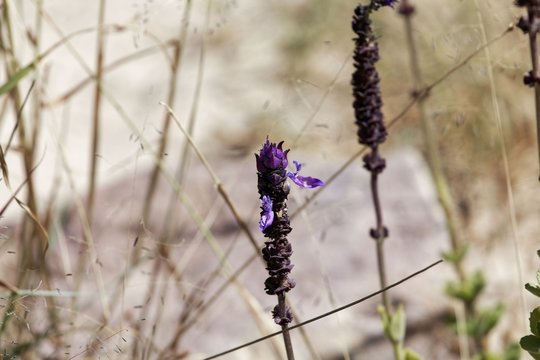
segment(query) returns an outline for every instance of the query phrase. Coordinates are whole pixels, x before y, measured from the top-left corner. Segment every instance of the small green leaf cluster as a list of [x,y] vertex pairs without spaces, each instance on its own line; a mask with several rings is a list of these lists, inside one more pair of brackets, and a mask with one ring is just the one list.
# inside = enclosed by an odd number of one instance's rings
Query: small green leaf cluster
[[[486,280],[482,271],[477,271],[472,274],[464,277],[459,281],[448,281],[445,288],[445,292],[449,297],[463,302],[467,314],[466,318],[465,329],[467,335],[474,345],[473,352],[473,360],[519,360],[520,352],[519,346],[515,343],[510,344],[502,354],[493,354],[489,352],[485,345],[487,336],[497,324],[503,314],[505,309],[503,303],[498,303],[494,306],[481,309],[477,308],[476,304],[486,285]],[[462,246],[454,250],[443,254],[444,259],[455,264],[461,264],[468,251],[468,246]],[[457,327],[454,318],[451,325],[456,331]]]
[[470,360],[519,360],[520,358],[521,350],[519,344],[515,343],[511,343],[505,350],[502,354],[494,354],[490,353],[484,354],[480,354],[475,356]]
[[385,336],[394,344],[397,352],[396,356],[396,360],[422,360],[421,357],[409,348],[403,348],[403,346],[406,330],[406,321],[405,312],[402,305],[399,305],[395,312],[389,313],[384,306],[379,306],[378,309],[381,319]]
[[[520,341],[521,348],[528,352],[534,359],[540,360],[540,306],[532,310],[529,317],[529,323],[531,334],[526,336],[522,337]],[[540,270],[538,270],[536,276],[536,284],[530,283],[525,284],[525,289],[534,295],[540,298]],[[540,258],[540,250],[536,252]]]
[[485,278],[482,272],[478,271],[472,275],[459,282],[454,281],[450,281],[447,283],[445,291],[448,296],[462,301],[467,304],[471,304],[475,302],[478,297],[483,290],[485,286]]

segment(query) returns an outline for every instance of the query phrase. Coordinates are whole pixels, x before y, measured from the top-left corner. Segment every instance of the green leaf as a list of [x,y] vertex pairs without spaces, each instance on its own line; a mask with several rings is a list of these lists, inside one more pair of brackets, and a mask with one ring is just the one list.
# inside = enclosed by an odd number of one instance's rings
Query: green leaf
[[405,337],[406,327],[406,322],[405,313],[402,305],[399,305],[396,311],[391,315],[390,320],[390,325],[389,332],[392,340],[399,343],[402,343]]
[[469,247],[465,244],[458,247],[457,249],[444,252],[442,254],[443,259],[447,261],[456,264],[454,263],[459,263],[461,262],[468,251]]
[[481,311],[472,319],[468,323],[468,328],[469,334],[477,338],[481,338],[488,334],[496,325],[504,311],[504,306],[501,304],[497,304],[495,307],[487,309]]
[[16,86],[20,80],[21,80],[26,76],[33,71],[35,67],[35,63],[31,63],[18,71],[5,83],[1,86],[0,87],[0,95],[4,95],[3,94],[8,92]]
[[509,344],[505,350],[502,357],[503,360],[518,360],[520,359],[521,351],[519,344],[514,342],[514,343]]
[[405,356],[404,360],[422,360],[422,357],[410,349],[411,348],[406,348],[405,351]]
[[385,307],[381,305],[380,304],[377,308],[378,313],[379,312],[381,319],[381,321],[383,325],[383,329],[385,330],[389,328],[390,320],[389,322],[389,317]]
[[485,279],[482,273],[478,271],[468,278],[461,282],[448,282],[445,289],[446,294],[451,297],[461,300],[467,303],[473,302],[483,289],[485,285]]
[[531,355],[534,359],[539,360],[540,360],[540,338],[534,335],[529,335],[522,337],[520,341],[520,346]]
[[473,357],[472,356],[472,360],[501,360],[503,359],[499,356],[490,353],[488,354],[478,354]]
[[540,337],[540,307],[537,307],[530,313],[529,322],[531,333],[539,337]]
[[384,306],[380,305],[377,309],[380,315],[383,326],[384,333],[387,338],[394,342],[401,343],[405,336],[406,323],[405,314],[401,305],[397,309],[392,315],[388,314],[387,310]]
[[540,287],[537,285],[531,283],[527,283],[526,285],[525,283],[525,289],[534,295],[538,297],[540,297]]
[[540,285],[540,270],[538,270],[536,274],[536,276],[537,284]]
[[475,355],[471,360],[520,360],[521,349],[518,343],[512,343],[507,346],[504,352],[500,354],[488,353],[483,353]]

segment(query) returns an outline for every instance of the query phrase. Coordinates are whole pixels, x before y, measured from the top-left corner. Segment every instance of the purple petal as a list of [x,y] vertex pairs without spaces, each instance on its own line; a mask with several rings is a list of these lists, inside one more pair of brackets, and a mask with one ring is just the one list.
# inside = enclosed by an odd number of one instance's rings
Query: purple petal
[[289,172],[287,175],[295,184],[301,187],[306,188],[313,188],[321,186],[325,185],[324,184],[324,182],[319,179],[308,176],[306,177],[295,174]]
[[296,168],[296,172],[299,172],[301,170],[302,166],[298,161],[294,160],[293,161],[293,162]]
[[261,207],[262,211],[261,213],[261,217],[259,221],[259,228],[262,232],[263,231],[267,228],[273,223],[274,217],[274,213],[272,209],[273,203],[270,197],[266,195],[264,195],[261,200]]

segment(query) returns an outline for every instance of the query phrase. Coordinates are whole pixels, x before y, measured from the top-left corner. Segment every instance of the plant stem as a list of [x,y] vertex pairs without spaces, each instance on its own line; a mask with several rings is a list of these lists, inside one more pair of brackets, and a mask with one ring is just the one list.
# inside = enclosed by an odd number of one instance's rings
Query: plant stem
[[[288,324],[285,324],[281,326],[287,357],[288,360],[294,360],[294,356],[292,344],[288,328]],[[281,313],[285,313],[286,303],[285,298],[285,294],[286,293],[282,292],[277,295],[278,297],[278,305],[280,308]]]
[[[376,244],[377,262],[380,285],[381,288],[385,288],[387,284],[384,251],[383,247],[384,243],[384,230],[382,214],[378,192],[378,174],[375,172],[371,172],[371,190],[376,218],[376,229],[378,236],[376,239]],[[392,311],[388,297],[385,291],[382,294],[383,304],[390,316]],[[374,150],[375,153],[378,150]]]
[[[167,103],[173,108],[177,92],[177,83],[182,61],[183,50],[185,45],[188,32],[188,27],[187,22],[189,18],[193,1],[189,0],[186,3],[179,31],[178,38],[173,51],[173,58],[171,66],[171,72],[169,80],[169,90]],[[142,216],[145,223],[148,223],[157,186],[157,182],[160,171],[158,164],[155,164],[150,177],[145,197],[145,205]],[[163,124],[161,132],[162,135],[157,152],[159,159],[163,157],[168,145],[169,132],[171,120],[171,113],[166,111],[164,115]],[[203,37],[205,36],[203,32]]]
[[[424,134],[427,158],[430,169],[435,185],[440,204],[443,209],[445,216],[450,239],[453,250],[457,250],[460,246],[453,213],[454,205],[441,165],[437,143],[437,139],[434,132],[432,123],[427,119],[425,107],[426,94],[422,94],[417,100],[419,115],[421,121]],[[414,87],[413,92],[414,96],[418,96],[423,86],[423,81],[419,63],[417,47],[413,33],[412,24],[412,14],[404,15],[408,50],[410,58],[411,73],[414,81]],[[456,270],[461,281],[465,278],[461,264],[456,264]],[[402,4],[408,5],[409,0],[403,0]]]
[[[381,290],[387,287],[387,281],[384,251],[384,240],[387,235],[387,231],[383,223],[382,209],[381,207],[378,190],[378,175],[377,171],[372,171],[371,174],[370,184],[376,220],[376,243],[377,265]],[[402,357],[402,345],[400,341],[387,337],[391,342],[395,360],[400,360]],[[381,293],[383,305],[386,313],[390,318],[393,313],[393,309],[386,291]],[[379,149],[376,147],[371,150],[375,157]]]
[[[528,327],[524,320],[527,316],[524,294],[522,290],[523,279],[522,268],[522,263],[519,246],[520,240],[520,235],[518,231],[517,217],[513,192],[507,148],[505,141],[500,109],[498,99],[497,88],[495,82],[493,71],[493,66],[489,49],[485,47],[484,51],[487,67],[487,71],[490,87],[491,99],[493,110],[493,115],[496,121],[498,134],[500,139],[501,156],[503,161],[504,168],[509,217],[512,232],[512,236],[518,281],[519,291],[515,291],[519,295],[521,310],[525,316],[519,318],[523,321],[521,325],[527,331]],[[487,35],[482,14],[478,0],[474,0],[479,26],[483,41],[487,42]],[[539,98],[538,86],[535,86],[536,104],[537,114],[538,116]],[[539,131],[537,125],[537,132]]]
[[87,204],[88,220],[91,226],[93,217],[92,215],[94,203],[95,188],[97,173],[97,156],[100,140],[100,120],[101,98],[101,89],[103,70],[104,46],[104,37],[105,35],[103,25],[104,25],[105,9],[105,0],[100,0],[98,14],[97,48],[96,63],[96,81],[94,93],[93,122],[93,128],[90,158],[90,175],[87,199]]
[[[424,136],[426,154],[430,170],[435,186],[439,202],[443,210],[450,241],[451,248],[453,252],[457,252],[460,248],[460,242],[455,220],[454,213],[455,206],[441,164],[437,142],[437,138],[433,129],[433,125],[429,120],[426,114],[425,103],[428,93],[423,91],[423,81],[415,38],[413,33],[412,20],[413,10],[403,14],[405,26],[406,41],[410,59],[410,70],[414,80],[413,96],[417,101],[417,106]],[[463,282],[466,278],[462,261],[451,262],[460,282]],[[473,303],[464,303],[465,312],[464,321],[472,317],[475,311]],[[460,334],[460,343],[467,344],[467,349],[462,349],[460,353],[467,353],[469,346],[466,334]],[[403,0],[401,6],[412,8],[409,0]]]
[[540,78],[539,69],[539,62],[537,38],[538,26],[536,23],[540,18],[540,1],[536,0],[533,0],[527,8],[529,21],[534,24],[528,33],[529,33],[529,41],[531,57],[532,69],[531,75],[534,80],[535,102],[536,117],[538,158],[540,164],[540,83],[536,79]]

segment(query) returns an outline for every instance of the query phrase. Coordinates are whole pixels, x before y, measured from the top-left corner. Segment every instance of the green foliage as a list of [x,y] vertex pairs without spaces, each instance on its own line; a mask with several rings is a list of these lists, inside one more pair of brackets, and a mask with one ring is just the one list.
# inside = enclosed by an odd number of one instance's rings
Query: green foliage
[[515,343],[511,343],[505,350],[503,354],[480,354],[473,357],[472,360],[519,360],[521,351],[519,344]]
[[466,303],[472,303],[477,297],[485,287],[485,279],[483,274],[479,270],[470,277],[461,282],[455,282],[451,281],[447,283],[445,290],[446,294],[451,297],[460,300],[464,301]]
[[[540,270],[538,270],[536,274],[536,284],[530,283],[525,284],[525,289],[527,290],[534,295],[538,297],[540,297]],[[538,251],[537,254],[540,258],[540,251]]]
[[[526,351],[535,359],[540,360],[540,307],[537,307],[531,311],[529,318],[529,325],[532,335],[528,335],[521,338],[520,342],[520,346]],[[524,288],[534,295],[540,298],[540,269],[536,275],[537,284],[527,283]],[[540,250],[538,250],[537,254],[540,258]]]
[[540,360],[540,338],[534,335],[529,335],[522,337],[520,341],[520,346],[531,355],[534,359],[539,360]]
[[393,314],[389,314],[384,306],[380,305],[377,309],[380,315],[383,326],[384,335],[397,347],[398,360],[422,360],[421,357],[409,348],[403,348],[403,344],[406,332],[406,319],[405,312],[402,305],[399,305]]
[[467,322],[467,331],[469,335],[479,339],[484,337],[495,327],[498,322],[504,311],[504,306],[499,303],[495,307],[482,310],[478,313],[471,319]]
[[405,352],[404,360],[422,360],[422,358],[417,354],[409,348],[407,348],[406,347]]
[[501,359],[504,360],[518,360],[520,359],[521,351],[520,345],[517,343],[511,343],[505,350]]
[[534,295],[538,297],[540,297],[540,286],[531,283],[527,283],[526,285],[525,283],[525,289]]
[[35,69],[35,63],[31,63],[17,72],[9,79],[4,84],[0,86],[0,95],[4,95],[3,94],[8,92],[14,88],[19,82],[20,81],[29,74]]
[[401,304],[397,309],[392,315],[388,314],[387,310],[383,306],[379,306],[378,309],[379,314],[380,314],[384,332],[388,339],[396,343],[402,343],[404,339],[405,335],[406,327],[406,322],[405,313]]
[[532,334],[537,336],[540,337],[540,307],[536,307],[530,314],[529,320],[530,330]]
[[442,256],[444,260],[452,263],[457,264],[462,262],[469,249],[468,245],[460,245],[457,249],[454,250],[450,250],[442,253]]

